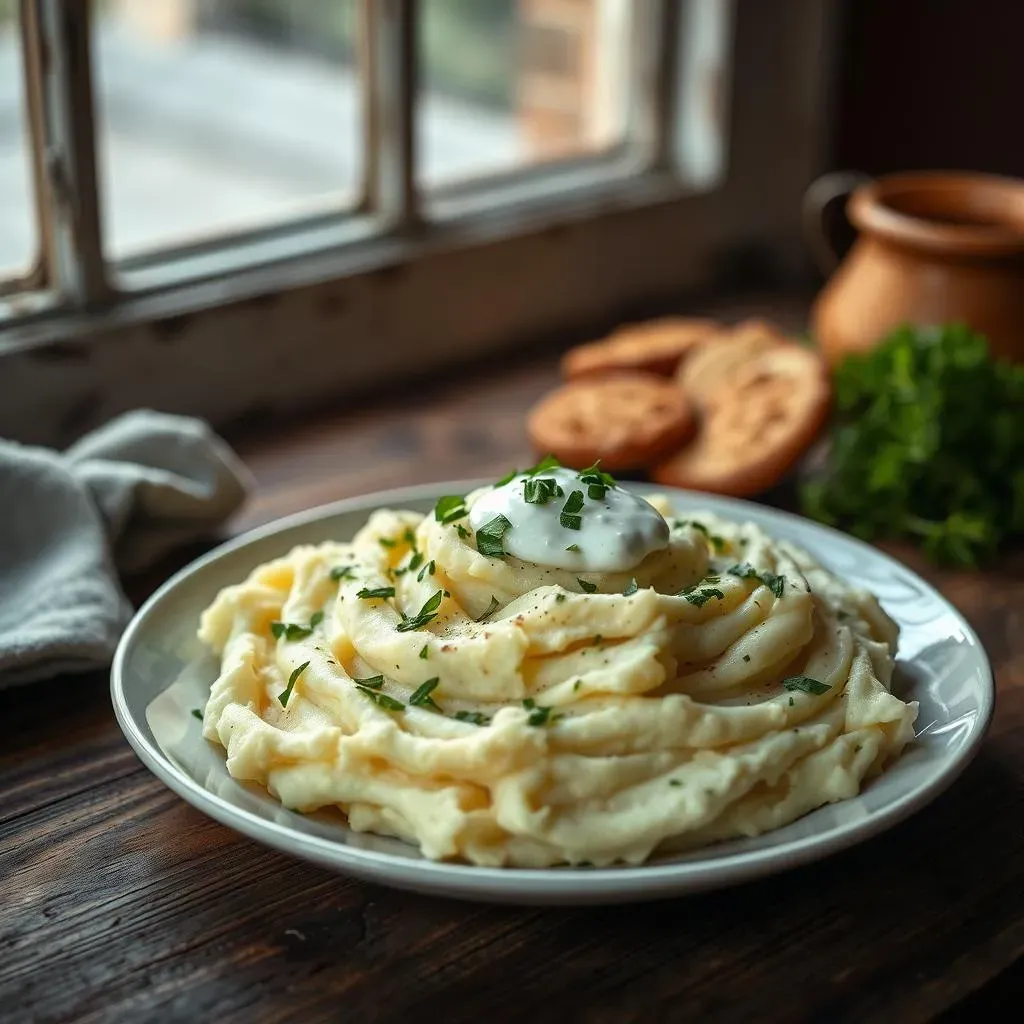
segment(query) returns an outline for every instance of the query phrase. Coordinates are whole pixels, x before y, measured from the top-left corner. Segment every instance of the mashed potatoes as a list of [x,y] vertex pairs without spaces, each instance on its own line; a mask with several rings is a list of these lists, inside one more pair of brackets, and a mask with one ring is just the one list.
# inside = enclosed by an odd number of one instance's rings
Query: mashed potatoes
[[[643,861],[659,848],[688,846],[773,830],[826,803],[852,797],[911,741],[917,708],[888,692],[898,632],[872,595],[839,582],[797,547],[770,539],[753,524],[726,522],[709,513],[674,519],[666,501],[649,500],[669,522],[664,541],[629,569],[586,572],[586,522],[601,501],[586,503],[563,548],[583,548],[580,570],[523,561],[470,527],[476,502],[495,499],[487,487],[426,516],[406,511],[377,510],[352,542],[301,546],[221,592],[202,618],[200,636],[223,660],[204,714],[204,736],[224,746],[231,775],[263,785],[286,806],[301,811],[337,805],[354,829],[402,837],[431,857],[516,866]],[[567,488],[550,498],[556,517]]]

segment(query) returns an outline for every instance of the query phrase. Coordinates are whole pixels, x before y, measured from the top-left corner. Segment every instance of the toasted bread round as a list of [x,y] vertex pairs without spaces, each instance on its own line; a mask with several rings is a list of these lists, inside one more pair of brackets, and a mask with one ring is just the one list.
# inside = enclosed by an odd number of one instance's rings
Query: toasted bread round
[[573,348],[563,356],[561,367],[563,375],[568,379],[620,371],[646,372],[671,377],[686,354],[715,332],[719,325],[712,320],[669,317],[627,325],[619,328],[602,340]]
[[583,378],[566,383],[540,400],[529,413],[527,424],[530,439],[538,452],[554,454],[564,465],[582,469],[599,459],[603,468],[612,471],[644,467],[666,455],[691,437],[695,428],[695,420],[685,395],[676,385],[658,376],[638,373],[621,373],[613,375]]
[[825,365],[815,353],[791,343],[772,345],[750,355],[745,363],[731,372],[725,384],[703,396],[701,428],[693,441],[653,468],[651,475],[658,483],[738,497],[748,497],[767,490],[783,479],[815,439],[828,414],[832,391]]
[[676,379],[694,403],[703,408],[705,399],[723,385],[727,385],[740,369],[756,354],[774,346],[792,343],[771,325],[759,320],[748,320],[713,335],[709,344],[700,346],[678,368]]

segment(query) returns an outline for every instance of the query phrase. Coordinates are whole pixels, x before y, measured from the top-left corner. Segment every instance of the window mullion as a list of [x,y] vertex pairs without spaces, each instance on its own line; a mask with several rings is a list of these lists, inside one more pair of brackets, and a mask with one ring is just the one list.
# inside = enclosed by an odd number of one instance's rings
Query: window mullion
[[45,248],[49,257],[49,281],[76,305],[89,306],[106,299],[109,290],[104,266],[96,166],[90,35],[90,0],[35,0],[35,13],[42,59],[39,79],[44,147],[42,170],[49,213],[41,226],[48,234]]
[[367,126],[368,201],[371,208],[387,227],[394,229],[408,228],[418,221],[420,212],[416,184],[415,106],[417,98],[417,48],[418,0],[364,0],[370,117]]
[[680,0],[648,0],[635,8],[639,24],[634,35],[637,103],[640,108],[636,115],[643,141],[648,145],[650,166],[658,171],[673,167],[673,141],[676,124],[677,78],[679,71]]

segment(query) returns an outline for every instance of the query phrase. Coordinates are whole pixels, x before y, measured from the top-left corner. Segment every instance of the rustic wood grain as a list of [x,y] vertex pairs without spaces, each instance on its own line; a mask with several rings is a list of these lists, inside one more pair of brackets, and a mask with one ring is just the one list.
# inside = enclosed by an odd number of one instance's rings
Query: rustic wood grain
[[[140,765],[115,725],[104,675],[60,679],[48,685],[0,693],[5,740],[0,750],[0,858],[4,880],[0,925],[0,1019],[7,1021],[381,1021],[440,1018],[446,1021],[895,1021],[1000,1019],[1024,987],[1024,553],[987,573],[937,573],[905,547],[889,548],[941,588],[978,630],[993,662],[999,689],[996,719],[979,757],[946,795],[893,831],[822,863],[717,893],[637,907],[584,909],[528,909],[464,904],[400,893],[328,873],[263,848],[206,818],[168,791]],[[554,357],[451,382],[425,382],[394,397],[234,440],[258,480],[253,502],[230,528],[242,529],[304,507],[371,490],[430,480],[496,474],[528,458],[522,410],[556,378]],[[138,599],[174,566],[169,563],[131,588]]]

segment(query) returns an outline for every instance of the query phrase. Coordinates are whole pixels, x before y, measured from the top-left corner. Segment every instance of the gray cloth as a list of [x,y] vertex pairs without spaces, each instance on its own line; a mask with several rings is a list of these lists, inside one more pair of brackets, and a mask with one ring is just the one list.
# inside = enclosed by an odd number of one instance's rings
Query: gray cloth
[[0,440],[0,686],[30,682],[59,673],[85,671],[107,666],[133,610],[119,583],[119,574],[142,571],[182,543],[207,535],[242,504],[251,478],[238,458],[202,421],[144,410],[123,415],[78,441],[64,453]]

